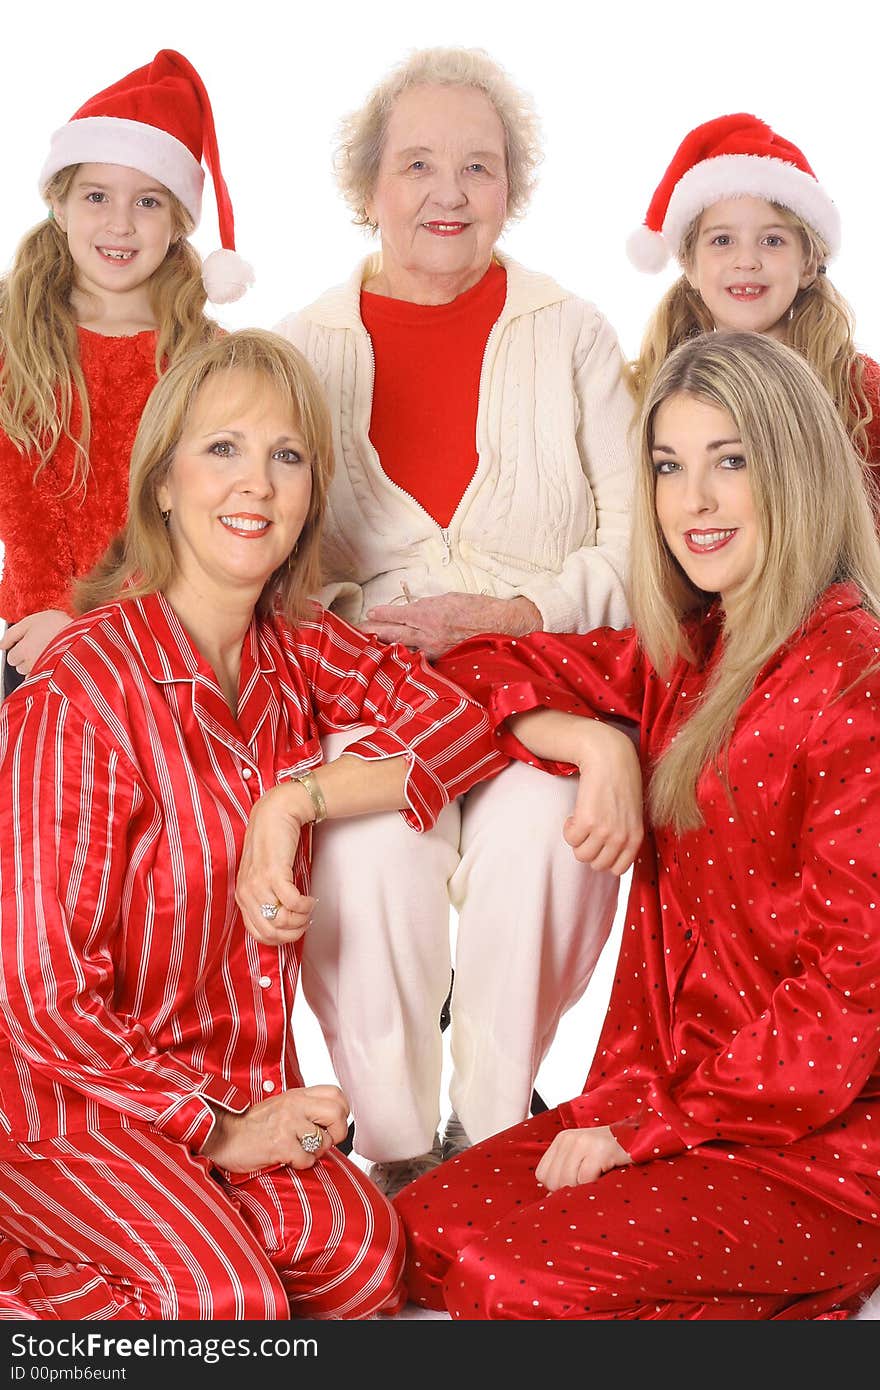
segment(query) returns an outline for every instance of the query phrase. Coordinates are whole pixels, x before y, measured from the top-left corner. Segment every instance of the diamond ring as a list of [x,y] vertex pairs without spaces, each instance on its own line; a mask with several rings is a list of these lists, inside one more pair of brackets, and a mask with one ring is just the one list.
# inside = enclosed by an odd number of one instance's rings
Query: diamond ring
[[266,920],[273,921],[277,916],[280,907],[280,903],[267,903],[261,904],[260,909],[261,916]]
[[323,1132],[319,1130],[313,1133],[308,1133],[300,1137],[299,1142],[306,1153],[310,1154],[314,1154],[320,1151],[323,1143]]

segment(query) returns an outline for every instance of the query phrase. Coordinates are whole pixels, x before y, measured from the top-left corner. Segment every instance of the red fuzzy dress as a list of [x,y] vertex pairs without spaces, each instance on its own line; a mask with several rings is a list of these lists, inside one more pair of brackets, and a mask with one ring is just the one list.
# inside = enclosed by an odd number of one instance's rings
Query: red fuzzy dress
[[[107,337],[80,327],[78,332],[82,364],[91,411],[90,470],[85,490],[72,483],[75,451],[72,442],[65,437],[34,483],[35,456],[20,454],[5,434],[0,433],[0,540],[5,544],[5,562],[0,589],[0,616],[11,624],[32,613],[53,608],[71,612],[70,590],[73,580],[84,575],[97,563],[113,536],[126,522],[130,452],[145,403],[157,379],[155,367],[156,333],[150,330],[128,337]],[[71,432],[77,438],[81,419],[78,403],[74,407]]]
[[[872,418],[866,428],[867,440],[866,461],[872,477],[874,488],[880,499],[880,364],[863,354],[864,371],[862,387],[873,412]],[[880,509],[880,501],[875,506],[875,510]]]

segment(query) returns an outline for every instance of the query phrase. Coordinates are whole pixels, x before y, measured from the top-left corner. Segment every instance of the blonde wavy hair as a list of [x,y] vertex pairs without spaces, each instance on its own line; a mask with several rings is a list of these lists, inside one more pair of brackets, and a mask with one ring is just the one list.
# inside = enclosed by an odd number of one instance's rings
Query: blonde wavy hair
[[656,411],[672,396],[692,396],[729,413],[742,441],[759,528],[758,556],[752,573],[724,607],[723,652],[695,709],[657,761],[650,780],[648,803],[652,821],[683,833],[703,823],[696,800],[696,782],[706,764],[715,764],[725,781],[728,744],[738,713],[764,663],[802,628],[816,602],[831,582],[851,580],[859,587],[865,609],[880,618],[880,552],[859,457],[821,381],[798,352],[764,335],[720,332],[702,335],[676,348],[660,368],[649,388],[640,423],[640,464],[636,482],[631,570],[632,610],[642,644],[655,669],[665,678],[677,658],[695,661],[683,620],[706,611],[718,597],[696,589],[670,552],[657,519],[652,451]]
[[294,551],[267,580],[257,607],[262,614],[276,608],[293,622],[306,611],[308,597],[320,587],[320,538],[328,490],[333,470],[332,432],[328,406],[316,374],[300,352],[280,336],[266,330],[248,329],[221,336],[179,358],[157,383],[146,404],[132,450],[129,480],[129,514],[126,529],[114,540],[99,565],[74,588],[75,609],[81,614],[125,596],[134,597],[167,590],[177,572],[171,535],[160,510],[157,492],[170,470],[196,396],[204,384],[219,373],[251,373],[276,392],[297,423],[310,457],[313,484],[308,512]]
[[507,214],[510,220],[523,216],[536,182],[536,171],[542,157],[540,127],[532,100],[484,50],[456,47],[417,50],[390,71],[369,95],[363,105],[342,120],[334,165],[341,192],[354,213],[355,224],[377,230],[366,209],[376,185],[390,113],[399,95],[413,87],[434,85],[477,88],[489,98],[505,131],[508,185]]
[[[809,225],[790,210],[772,202],[781,219],[799,235],[807,264],[815,267],[815,279],[805,288],[799,290],[792,304],[784,340],[809,362],[835,403],[844,424],[863,459],[868,455],[867,427],[874,415],[863,386],[864,364],[854,345],[854,315],[848,303],[828,279],[825,270],[830,248]],[[704,212],[690,224],[683,238],[678,257],[685,273],[667,290],[648,323],[638,358],[628,364],[628,382],[640,408],[658,370],[670,352],[689,338],[714,328],[711,317],[702,299],[687,277],[694,267],[696,246]]]
[[[18,246],[11,270],[0,283],[0,427],[21,453],[35,454],[35,480],[63,437],[71,439],[76,451],[72,487],[84,488],[89,469],[90,408],[80,360],[76,323],[70,305],[76,271],[65,234],[51,215],[27,233]],[[192,219],[178,199],[169,192],[172,221],[172,241],[168,253],[149,281],[150,299],[159,327],[156,348],[156,375],[181,354],[213,337],[218,326],[203,313],[206,300],[199,255],[186,239],[193,229]],[[79,165],[72,165],[58,172],[45,188],[44,198],[48,205],[65,201]],[[72,419],[76,400],[82,412],[79,438],[73,438]]]

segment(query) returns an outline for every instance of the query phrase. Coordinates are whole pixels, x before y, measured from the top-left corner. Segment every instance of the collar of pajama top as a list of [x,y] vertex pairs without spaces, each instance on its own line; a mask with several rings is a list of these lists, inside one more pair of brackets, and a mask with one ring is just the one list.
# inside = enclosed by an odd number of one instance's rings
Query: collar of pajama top
[[[751,1160],[822,1190],[860,1215],[880,1221],[880,674],[880,624],[862,608],[855,586],[835,585],[825,593],[801,632],[768,660],[741,708],[730,740],[727,780],[713,766],[703,770],[696,789],[704,825],[680,836],[665,828],[648,831],[635,864],[608,1012],[583,1095],[562,1108],[565,1121],[573,1126],[613,1125],[619,1141],[636,1161],[660,1158],[703,1144],[750,1145]],[[526,761],[537,762],[503,726],[511,714],[545,706],[636,721],[645,776],[705,689],[720,649],[717,610],[702,631],[693,630],[698,661],[677,661],[666,679],[653,670],[633,631],[602,630],[580,636],[542,633],[514,640],[486,637],[464,644],[438,664],[447,675],[486,700],[503,748]]]
[[[3,978],[0,1072],[4,1077],[0,1121],[15,1146],[98,1124],[147,1123],[197,1150],[211,1128],[209,1101],[236,1110],[301,1082],[290,1025],[300,947],[259,945],[245,932],[234,898],[236,870],[250,809],[265,789],[321,761],[320,735],[361,722],[377,727],[347,751],[368,760],[408,753],[406,820],[417,830],[431,824],[446,801],[506,762],[493,746],[486,715],[428,667],[396,648],[380,647],[319,607],[294,630],[277,621],[253,621],[242,647],[239,714],[234,718],[213,675],[161,594],[115,604],[72,624],[44,654],[40,670],[5,704],[0,723],[0,874]],[[310,830],[305,831],[293,866],[296,885],[309,891]]]

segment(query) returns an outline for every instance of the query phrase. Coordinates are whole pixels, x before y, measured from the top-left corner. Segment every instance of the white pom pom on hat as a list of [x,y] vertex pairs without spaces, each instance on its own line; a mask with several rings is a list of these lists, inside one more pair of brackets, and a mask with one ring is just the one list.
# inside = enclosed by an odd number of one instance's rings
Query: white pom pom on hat
[[632,263],[643,272],[655,273],[664,268],[671,256],[679,254],[683,237],[696,217],[714,203],[733,197],[753,196],[788,208],[816,231],[829,248],[829,259],[839,251],[841,231],[838,210],[819,182],[802,152],[754,115],[740,113],[718,117],[695,128],[682,141],[653,196],[643,225],[627,239],[627,252]]
[[652,230],[645,224],[634,230],[627,239],[626,246],[627,255],[633,265],[643,273],[657,273],[663,269],[670,259],[670,250],[662,232]]
[[234,220],[230,196],[221,170],[213,114],[208,94],[197,71],[184,56],[164,48],[149,62],[91,98],[51,137],[49,154],[38,179],[41,195],[53,176],[68,165],[86,162],[123,164],[156,178],[178,198],[197,225],[200,218],[204,182],[203,157],[212,176],[222,250],[212,253],[204,262],[203,277],[208,296],[214,304],[236,301],[254,281],[253,269],[235,253]]
[[255,280],[253,268],[233,250],[221,248],[209,254],[203,263],[202,276],[209,299],[216,304],[225,304],[239,300]]

